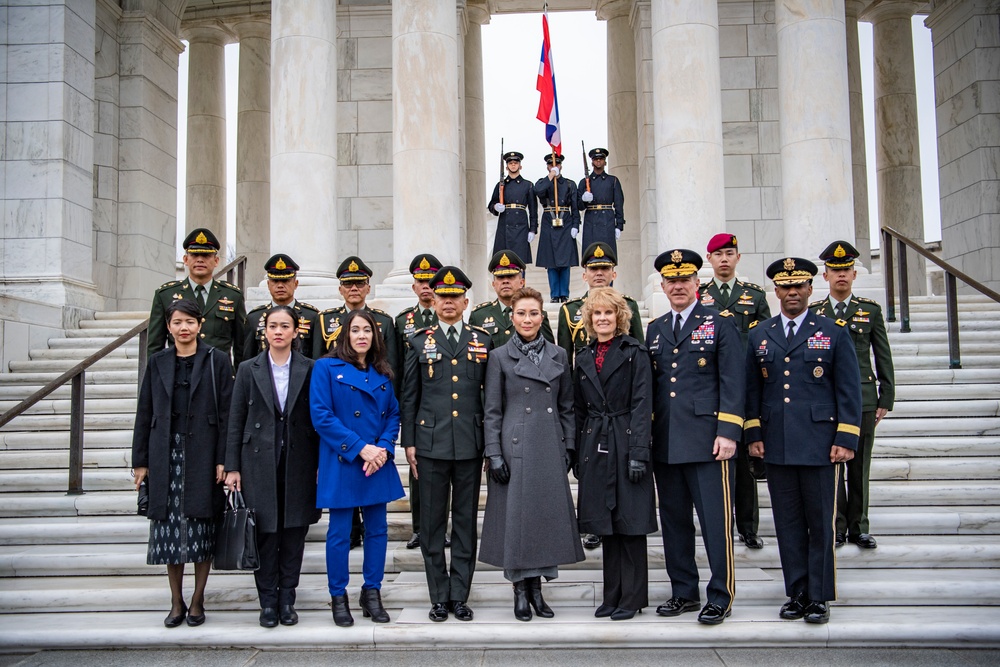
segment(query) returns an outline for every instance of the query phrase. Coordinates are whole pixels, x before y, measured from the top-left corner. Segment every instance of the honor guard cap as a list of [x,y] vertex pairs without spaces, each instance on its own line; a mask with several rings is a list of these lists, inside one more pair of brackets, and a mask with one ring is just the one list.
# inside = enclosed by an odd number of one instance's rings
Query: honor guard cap
[[182,246],[187,254],[201,254],[218,253],[220,249],[220,244],[217,238],[210,230],[203,228],[196,228],[183,241]]
[[415,280],[425,281],[429,281],[441,267],[441,263],[435,256],[428,254],[423,254],[415,257],[410,263],[409,270]]
[[522,153],[515,151],[511,151],[504,154],[503,157],[504,162],[517,161],[522,161],[524,157]]
[[663,279],[684,278],[696,275],[703,263],[700,254],[688,249],[672,249],[658,255],[653,265]]
[[526,266],[517,254],[507,248],[499,251],[492,256],[488,265],[491,273],[495,276],[502,277],[521,274],[525,270]]
[[268,279],[279,280],[285,280],[296,277],[295,276],[300,267],[286,254],[279,253],[274,255],[265,263],[264,268]]
[[372,275],[371,269],[359,258],[355,256],[350,256],[344,260],[337,270],[337,277],[341,283],[362,282],[369,280]]
[[814,263],[806,259],[794,257],[789,257],[777,260],[768,266],[766,274],[777,286],[790,287],[804,284],[812,281],[818,270]]
[[445,266],[438,270],[436,274],[432,277],[430,282],[433,290],[436,294],[444,296],[463,295],[472,287],[472,282],[461,269],[453,266]]
[[590,150],[588,154],[591,159],[606,159],[609,155],[608,149],[604,148],[595,148]]
[[859,255],[859,253],[853,245],[846,241],[833,241],[818,257],[825,262],[826,267],[834,269],[843,269],[853,267]]
[[713,236],[709,241],[707,245],[707,252],[710,254],[716,251],[729,248],[738,249],[738,244],[736,236],[729,233],[721,233]]
[[602,242],[595,242],[588,246],[584,252],[581,264],[583,268],[591,267],[595,268],[610,267],[615,267],[617,264],[617,258],[615,253],[612,249],[609,244]]
[[[553,164],[553,153],[548,153],[545,157],[546,164],[551,165]],[[564,156],[560,154],[555,154],[555,160],[556,164],[562,164],[564,160]]]

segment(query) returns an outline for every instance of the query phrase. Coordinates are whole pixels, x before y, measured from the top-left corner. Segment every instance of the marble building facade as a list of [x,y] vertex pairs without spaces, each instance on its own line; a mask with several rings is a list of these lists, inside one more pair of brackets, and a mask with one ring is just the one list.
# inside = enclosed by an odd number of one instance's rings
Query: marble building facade
[[[0,9],[0,161],[4,222],[0,248],[0,314],[5,362],[93,310],[145,310],[153,289],[175,273],[176,188],[185,189],[187,225],[224,230],[225,220],[224,46],[240,42],[235,252],[249,256],[251,281],[270,252],[288,251],[303,265],[302,282],[314,293],[330,292],[338,258],[358,253],[375,269],[376,298],[409,297],[406,268],[413,253],[430,248],[444,261],[461,263],[482,286],[489,247],[484,136],[481,29],[495,13],[539,11],[540,1],[512,0],[7,0]],[[924,13],[933,38],[944,258],[996,289],[1000,281],[1000,3],[995,0],[687,0],[551,0],[549,10],[590,10],[607,25],[609,147],[626,192],[626,229],[621,248],[620,287],[637,297],[655,295],[652,259],[667,245],[701,247],[711,233],[728,229],[739,236],[744,257],[740,274],[760,282],[767,263],[788,253],[811,256],[833,238],[853,238],[866,255],[870,248],[857,21],[874,24],[877,156],[880,219],[918,240],[923,235],[910,17]],[[186,40],[189,49],[187,183],[177,183],[177,62]]]

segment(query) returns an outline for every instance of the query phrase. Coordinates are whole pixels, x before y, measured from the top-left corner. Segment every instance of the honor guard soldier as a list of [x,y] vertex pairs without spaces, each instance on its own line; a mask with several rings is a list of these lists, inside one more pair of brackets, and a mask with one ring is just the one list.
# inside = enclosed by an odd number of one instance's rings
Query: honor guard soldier
[[[421,510],[420,543],[432,606],[428,617],[435,622],[446,621],[450,612],[460,621],[472,621],[473,611],[467,606],[477,555],[477,522],[484,449],[483,418],[483,388],[491,337],[486,330],[462,324],[463,313],[469,303],[465,293],[473,284],[458,267],[444,266],[431,279],[439,323],[415,333],[407,341],[401,404],[401,443],[405,448],[411,474],[418,479]],[[448,522],[449,500],[451,505],[451,548],[450,569],[445,557],[445,535]]]
[[[402,358],[407,339],[418,331],[437,324],[438,320],[437,315],[433,308],[434,293],[430,286],[430,280],[441,267],[440,261],[431,254],[416,255],[408,268],[413,278],[412,289],[418,300],[417,304],[401,311],[395,318],[395,328],[397,335],[397,348]],[[415,477],[410,474],[408,487],[412,529],[412,534],[406,545],[407,550],[420,547],[420,531],[419,486]],[[403,378],[402,359],[396,373],[396,378]]]
[[766,272],[781,303],[781,312],[750,331],[746,359],[747,402],[744,439],[748,442],[751,455],[764,457],[780,560],[788,601],[780,608],[779,617],[815,623],[829,622],[829,601],[836,599],[834,528],[839,464],[852,458],[858,445],[862,407],[859,369],[854,344],[846,330],[828,318],[809,312],[807,305],[817,267],[808,260],[790,257],[771,263]]
[[583,215],[583,236],[582,245],[586,248],[596,241],[605,243],[617,254],[617,242],[625,225],[624,214],[624,194],[618,178],[604,171],[609,152],[606,148],[595,148],[588,152],[593,170],[589,175],[580,181],[577,191],[580,211]]
[[[507,343],[514,330],[511,317],[511,298],[516,291],[525,285],[524,274],[525,264],[515,252],[509,249],[503,249],[496,252],[490,260],[489,269],[493,275],[492,287],[496,294],[496,299],[477,305],[472,311],[469,318],[470,325],[481,327],[491,333],[493,347],[497,348]],[[542,336],[551,343],[555,341],[547,315],[542,319],[541,332]]]
[[691,508],[696,509],[711,572],[707,588],[707,600],[698,617],[699,622],[711,625],[722,623],[730,614],[735,591],[731,490],[734,472],[731,461],[742,433],[746,383],[741,364],[745,353],[732,317],[703,306],[698,299],[698,271],[703,264],[700,255],[692,250],[676,249],[661,253],[653,264],[662,277],[661,286],[670,302],[671,310],[650,323],[647,332],[648,348],[653,364],[653,399],[652,454],[667,572],[671,582],[672,597],[656,609],[660,616],[676,616],[700,607],[699,575],[695,557],[695,529]]
[[264,324],[264,314],[271,308],[278,305],[288,306],[296,312],[298,338],[300,342],[300,352],[306,357],[316,359],[325,352],[321,344],[322,336],[317,332],[319,313],[315,307],[309,304],[295,299],[294,294],[299,284],[296,275],[300,267],[288,255],[279,253],[268,259],[264,266],[271,302],[252,309],[247,316],[247,334],[243,351],[243,359],[250,359],[267,348]]
[[861,432],[855,457],[846,463],[846,483],[843,467],[839,479],[835,544],[839,547],[848,541],[863,549],[876,549],[877,543],[870,533],[868,511],[870,466],[876,426],[894,406],[894,371],[890,346],[880,304],[874,301],[853,295],[852,288],[857,274],[854,265],[859,253],[854,246],[845,241],[833,241],[818,258],[825,262],[824,278],[829,282],[830,298],[809,304],[814,313],[834,319],[837,325],[848,330],[855,344],[861,378],[862,404]]
[[545,158],[549,173],[534,184],[534,194],[543,204],[540,237],[535,265],[547,269],[551,302],[556,303],[568,302],[570,269],[578,263],[577,237],[580,222],[577,204],[577,193],[576,184],[560,175],[563,155],[549,153]]
[[537,202],[532,183],[521,175],[522,152],[511,151],[502,155],[509,175],[496,185],[488,206],[488,211],[493,215],[499,217],[493,247],[494,254],[503,249],[512,250],[530,264],[532,260],[530,244],[538,230]]
[[[739,280],[736,275],[736,268],[741,257],[736,236],[728,233],[712,236],[707,246],[707,258],[714,271],[713,279],[699,288],[699,297],[702,305],[729,315],[740,333],[741,339],[745,348],[749,330],[771,317],[765,293],[761,287],[752,283]],[[736,529],[742,542],[750,549],[761,549],[765,543],[758,535],[759,509],[756,477],[753,463],[762,468],[758,459],[750,460],[746,443],[739,439],[735,469],[734,500]]]
[[172,342],[167,331],[165,316],[166,307],[176,300],[187,299],[199,304],[203,312],[200,338],[207,344],[229,354],[232,350],[234,369],[242,361],[246,322],[245,302],[241,290],[236,286],[224,281],[213,279],[213,274],[219,263],[220,243],[209,229],[199,228],[192,231],[183,242],[184,254],[183,261],[189,275],[185,280],[167,282],[157,289],[153,296],[148,329],[148,355],[152,355]]

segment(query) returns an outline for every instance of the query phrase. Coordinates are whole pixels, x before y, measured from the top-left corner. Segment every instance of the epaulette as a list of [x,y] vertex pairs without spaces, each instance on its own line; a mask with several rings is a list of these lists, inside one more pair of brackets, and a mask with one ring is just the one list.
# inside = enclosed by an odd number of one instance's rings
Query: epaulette
[[[581,305],[584,300],[584,297],[579,297],[570,300],[564,303],[563,306],[564,307],[568,306],[570,304],[580,303]],[[626,299],[629,297],[625,297]]]
[[296,306],[300,306],[305,309],[313,311],[317,313],[319,312],[317,308],[311,304],[304,302],[300,301],[296,301]]
[[748,287],[757,290],[761,292],[765,292],[765,290],[760,286],[756,284],[746,281],[737,281],[738,284],[743,287]]
[[368,309],[372,312],[389,318],[392,319],[392,317],[385,311],[380,309],[374,308],[370,308]]
[[700,285],[698,289],[699,292],[707,290],[711,284],[711,281],[710,281]]
[[169,281],[161,285],[157,290],[158,291],[175,286],[181,284],[182,280],[176,280],[172,281]]
[[821,307],[826,299],[822,299],[811,303],[809,303],[808,308],[812,308]]
[[416,335],[429,332],[437,327],[437,325],[433,325],[417,329],[412,335],[411,338]]
[[634,303],[638,303],[635,299],[627,295],[624,294],[622,295],[626,301]]
[[473,311],[492,305],[495,301],[488,301],[477,305],[473,308]]
[[858,296],[854,296],[860,302],[875,305],[881,307],[881,305],[876,301],[869,298],[862,297]]
[[240,293],[241,293],[241,289],[237,286],[231,283],[227,282],[228,281],[218,280],[219,284],[234,290]]
[[264,310],[268,308],[268,304],[261,304],[247,312],[248,316],[253,313],[260,310]]
[[479,332],[488,336],[493,335],[488,331],[480,326],[474,325],[470,325],[466,324],[470,329],[475,330]]
[[344,312],[344,307],[343,306],[339,307],[330,308],[320,312],[320,315],[334,314],[338,314]]

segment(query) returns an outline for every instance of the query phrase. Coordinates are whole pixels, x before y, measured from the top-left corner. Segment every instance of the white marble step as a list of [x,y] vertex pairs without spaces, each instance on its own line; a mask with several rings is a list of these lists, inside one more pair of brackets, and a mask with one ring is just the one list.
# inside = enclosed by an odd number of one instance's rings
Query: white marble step
[[[986,332],[995,331],[1000,323],[1000,318],[982,319],[959,318],[960,334],[971,331]],[[947,322],[944,318],[928,317],[926,318],[911,318],[911,332],[947,332],[948,328]],[[897,322],[887,323],[887,330],[891,335],[900,331],[901,323]]]
[[925,385],[940,386],[950,384],[964,384],[995,383],[1000,382],[1000,368],[968,368],[952,369],[944,367],[942,368],[923,369],[917,370],[909,369],[895,369],[895,380],[897,386],[910,385]]
[[888,418],[879,424],[877,431],[877,435],[896,437],[903,436],[928,437],[938,435],[948,436],[959,435],[986,435],[993,436],[1000,435],[1000,418],[981,417],[973,418],[950,417],[950,418],[916,419],[892,419]]
[[[137,395],[138,388],[136,382],[131,383],[111,384],[85,384],[85,396],[89,406],[92,399],[134,399]],[[18,401],[22,400],[44,386],[40,384],[0,384],[0,401]],[[68,400],[71,396],[71,385],[67,383],[51,392],[46,400]]]
[[[70,424],[70,417],[67,413],[59,415],[38,415],[26,414],[19,416],[0,429],[4,431],[17,431],[50,430],[68,431]],[[135,416],[134,412],[123,414],[93,414],[88,411],[84,416],[85,430],[104,430],[133,429]]]
[[[29,351],[30,359],[39,361],[50,360],[70,360],[81,361],[100,351],[101,347],[87,347],[34,349]],[[138,345],[124,345],[109,352],[104,359],[138,359],[139,353]]]
[[90,327],[83,329],[74,329],[65,331],[65,336],[66,340],[96,338],[102,338],[115,339],[128,332],[133,327],[127,327],[119,328],[109,327],[107,323],[102,323],[102,328]]
[[[948,357],[950,349],[946,340],[941,342],[900,342],[895,340],[890,343],[894,360],[898,358],[905,358],[909,356],[915,356],[920,357],[929,356]],[[997,350],[996,342],[975,342],[962,340],[960,347],[960,355],[964,363],[967,357],[995,355]]]
[[[899,370],[922,369],[949,369],[950,358],[946,355],[908,356],[893,356],[894,367]],[[1000,355],[994,354],[981,354],[979,355],[961,355],[961,361],[963,368],[988,368],[993,369],[1000,368]]]
[[[85,410],[88,415],[119,413],[130,413],[134,416],[136,409],[135,387],[133,386],[133,398],[102,398],[91,396],[85,387],[84,393],[85,397]],[[70,399],[43,399],[31,407],[23,415],[70,415],[71,407]],[[0,413],[18,406],[19,400],[0,400]]]
[[[33,385],[39,388],[58,378],[62,372],[48,371],[42,372],[0,372],[0,386],[12,386]],[[134,386],[137,382],[137,369],[126,371],[108,371],[96,370],[92,368],[85,373],[85,383],[88,387],[100,384],[130,384]]]
[[993,417],[1000,416],[1000,400],[993,399],[957,400],[948,400],[943,397],[939,400],[912,400],[896,402],[892,411],[886,418],[885,424],[894,419],[925,419],[929,421],[934,419],[959,416],[964,417]]
[[78,330],[96,330],[113,328],[114,329],[119,329],[125,332],[135,327],[148,317],[148,313],[141,317],[128,317],[101,319],[94,319],[80,320]]
[[896,403],[912,401],[954,401],[982,399],[1000,399],[1000,383],[933,385],[932,384],[906,385],[897,386],[895,398]]
[[[946,330],[938,331],[931,331],[919,330],[906,333],[895,331],[888,332],[890,343],[895,350],[895,345],[908,342],[913,343],[948,343],[948,334]],[[960,330],[960,341],[963,345],[967,343],[987,343],[995,340],[996,336],[993,331],[976,331]]]
[[[16,431],[6,432],[0,431],[0,450],[41,450],[52,449],[68,451],[69,441],[68,431],[50,431],[36,432]],[[126,447],[130,448],[133,436],[131,423],[127,428],[115,430],[89,431],[84,434],[84,446],[85,450]]]
[[[65,475],[68,461],[68,449],[62,450],[16,450],[0,451],[0,470],[8,472],[16,471],[20,474],[26,475],[46,473],[56,470]],[[85,435],[84,464],[85,473],[88,477],[88,486],[90,481],[90,474],[98,469],[131,469],[131,448],[90,449]]]
[[[92,337],[62,338],[57,338],[49,339],[48,344],[49,349],[68,349],[89,348],[100,349],[114,341],[116,337]],[[134,341],[126,344],[138,348],[138,336]]]
[[[76,366],[80,360],[30,360],[26,361],[9,361],[9,368],[12,373],[32,373],[47,372],[62,373]],[[136,375],[138,367],[136,359],[103,358],[94,363],[90,368],[94,371],[130,371]]]
[[94,313],[94,319],[99,320],[142,320],[149,317],[149,311],[98,311]]
[[877,430],[874,451],[874,457],[946,457],[950,456],[985,457],[996,456],[1000,449],[1000,436],[970,436],[932,435],[928,437],[896,436],[887,436],[880,424]]

